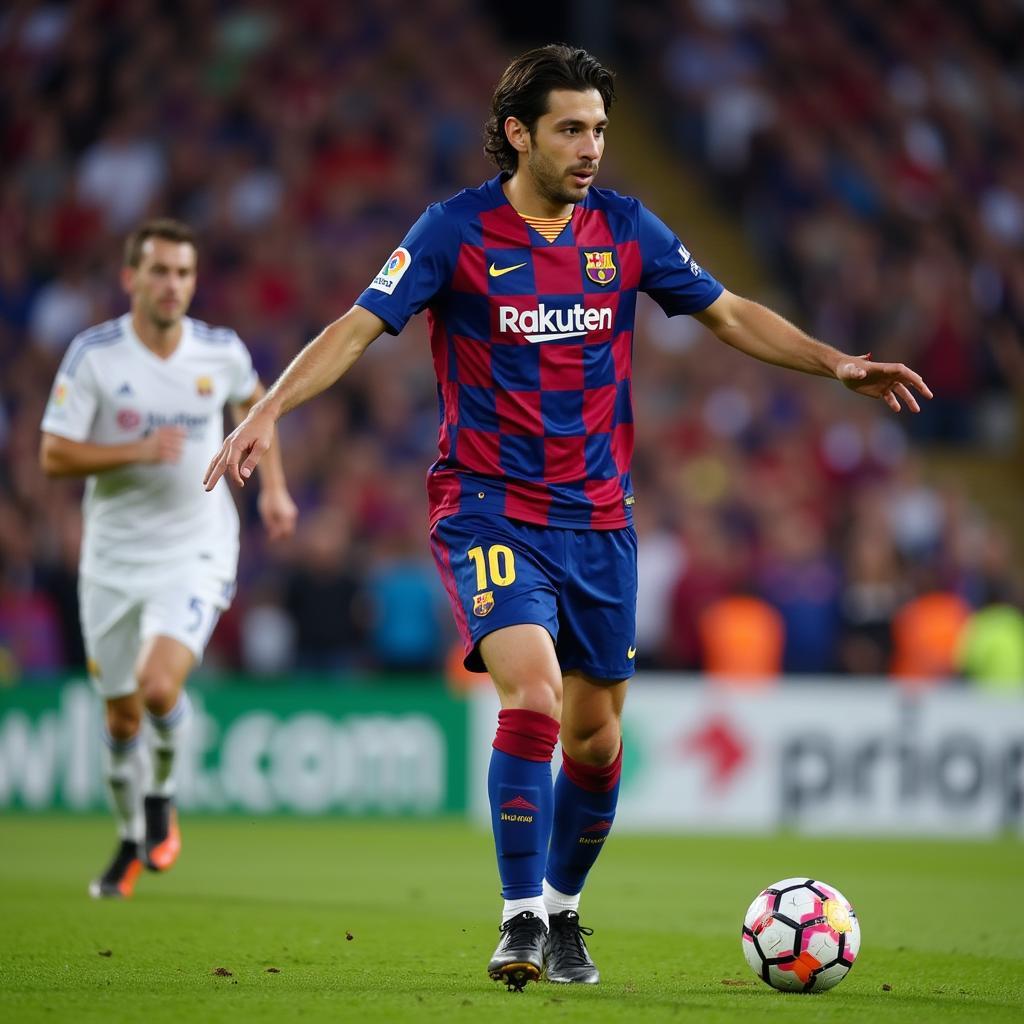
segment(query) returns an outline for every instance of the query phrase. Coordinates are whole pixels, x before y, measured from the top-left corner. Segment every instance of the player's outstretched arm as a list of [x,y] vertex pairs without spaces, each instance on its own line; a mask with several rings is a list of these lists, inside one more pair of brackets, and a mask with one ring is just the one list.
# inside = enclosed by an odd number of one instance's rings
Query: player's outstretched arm
[[384,321],[360,306],[353,306],[347,313],[326,328],[302,349],[263,398],[254,404],[241,424],[227,437],[207,468],[203,484],[209,492],[224,474],[238,486],[243,486],[274,441],[276,421],[284,414],[327,388],[347,372],[365,350],[385,329]]
[[137,441],[109,445],[86,441],[77,441],[44,431],[41,436],[39,459],[41,470],[49,477],[81,477],[134,464],[174,463],[180,459],[185,437],[184,429],[176,426],[164,426],[156,429]]
[[807,373],[836,378],[851,390],[869,397],[880,398],[894,411],[900,411],[903,402],[915,413],[921,410],[914,392],[931,399],[932,393],[919,375],[901,363],[877,363],[866,356],[851,356],[812,338],[787,320],[760,304],[725,291],[706,309],[694,316],[721,340],[740,351],[766,362]]
[[[280,445],[275,433],[275,438],[259,466],[260,486],[258,505],[260,516],[270,540],[284,539],[294,533],[298,512],[287,488],[281,456]],[[265,396],[267,390],[258,382],[257,387],[246,402],[235,404],[230,407],[233,420],[236,426],[242,422],[253,406]]]

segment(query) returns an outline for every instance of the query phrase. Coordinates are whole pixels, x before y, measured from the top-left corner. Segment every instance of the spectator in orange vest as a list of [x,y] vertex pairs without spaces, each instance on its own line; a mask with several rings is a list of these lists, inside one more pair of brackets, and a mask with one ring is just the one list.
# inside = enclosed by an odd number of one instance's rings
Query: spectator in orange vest
[[711,604],[701,613],[698,624],[703,670],[718,682],[739,681],[764,685],[777,681],[782,669],[785,629],[782,615],[768,602],[756,596],[737,594],[721,598]]
[[953,676],[956,672],[956,653],[961,632],[971,612],[969,605],[955,593],[943,591],[929,591],[907,602],[896,614],[892,625],[894,652],[889,674],[910,685],[934,683]]

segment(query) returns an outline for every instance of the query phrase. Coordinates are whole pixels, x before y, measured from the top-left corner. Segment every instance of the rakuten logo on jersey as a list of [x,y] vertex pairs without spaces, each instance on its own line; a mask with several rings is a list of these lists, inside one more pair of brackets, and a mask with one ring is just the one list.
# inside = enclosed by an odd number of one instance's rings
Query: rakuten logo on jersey
[[498,328],[500,332],[520,335],[532,343],[578,337],[592,331],[611,331],[613,323],[612,309],[608,308],[586,308],[580,303],[566,309],[549,309],[542,303],[535,309],[520,310],[511,306],[500,306],[498,312]]
[[210,418],[209,414],[197,415],[186,412],[171,414],[149,412],[146,417],[144,433],[148,435],[152,431],[162,427],[173,426],[183,428],[188,440],[198,440],[204,437]]

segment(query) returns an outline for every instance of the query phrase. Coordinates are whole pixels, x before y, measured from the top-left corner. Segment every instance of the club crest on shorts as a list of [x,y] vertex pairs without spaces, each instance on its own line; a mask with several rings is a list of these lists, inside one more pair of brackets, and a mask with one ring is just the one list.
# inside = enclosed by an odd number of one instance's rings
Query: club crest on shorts
[[586,262],[586,273],[589,279],[598,285],[607,285],[613,281],[617,273],[617,268],[614,261],[614,253],[610,251],[590,251],[584,253]]
[[474,596],[473,609],[473,614],[478,617],[483,617],[490,613],[494,607],[494,600],[493,591],[485,591]]

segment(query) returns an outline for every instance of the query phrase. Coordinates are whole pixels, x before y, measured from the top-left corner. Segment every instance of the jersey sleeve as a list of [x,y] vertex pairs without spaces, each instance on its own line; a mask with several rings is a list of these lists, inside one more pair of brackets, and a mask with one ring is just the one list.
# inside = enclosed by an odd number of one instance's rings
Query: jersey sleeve
[[651,296],[668,316],[697,313],[705,309],[724,292],[723,286],[694,261],[688,249],[658,217],[639,203],[639,224],[638,229],[642,266],[639,288]]
[[79,442],[87,440],[90,434],[99,404],[100,393],[89,357],[73,342],[66,352],[56,375],[44,413],[41,425],[41,431]]
[[356,300],[356,304],[372,312],[383,320],[389,333],[398,335],[411,317],[423,310],[448,284],[453,274],[458,254],[460,232],[457,224],[440,204],[432,204],[423,214],[406,235],[401,244],[390,256],[368,287]]
[[247,347],[238,336],[234,334],[231,346],[231,363],[229,387],[227,397],[227,401],[232,404],[237,404],[245,402],[252,397],[258,383],[258,376],[253,366],[251,355]]

